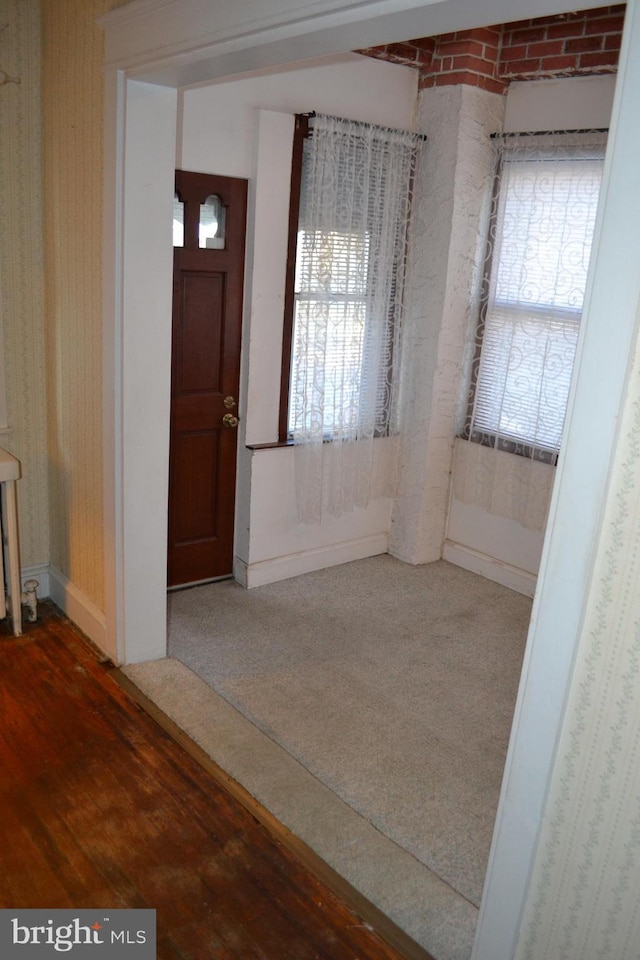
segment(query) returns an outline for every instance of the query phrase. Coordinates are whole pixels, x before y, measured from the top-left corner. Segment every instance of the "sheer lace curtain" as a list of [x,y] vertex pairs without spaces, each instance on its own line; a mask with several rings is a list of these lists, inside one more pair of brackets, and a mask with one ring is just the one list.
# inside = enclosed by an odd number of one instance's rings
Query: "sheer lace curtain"
[[[478,442],[462,452],[466,468],[456,470],[454,491],[461,500],[481,505],[493,513],[541,530],[544,526],[553,476],[545,464],[554,464],[558,458],[577,344],[601,180],[606,134],[596,131],[541,135],[508,135],[496,139],[496,180],[485,279],[470,408],[463,435]],[[487,456],[487,447],[496,455]]]
[[296,493],[299,520],[317,524],[327,512],[337,518],[383,493],[391,493],[394,457],[384,456],[385,440],[398,429],[399,365],[407,233],[413,177],[421,139],[414,134],[318,114],[311,119],[312,136],[305,142],[296,267],[294,331],[289,411],[289,433],[296,446]]

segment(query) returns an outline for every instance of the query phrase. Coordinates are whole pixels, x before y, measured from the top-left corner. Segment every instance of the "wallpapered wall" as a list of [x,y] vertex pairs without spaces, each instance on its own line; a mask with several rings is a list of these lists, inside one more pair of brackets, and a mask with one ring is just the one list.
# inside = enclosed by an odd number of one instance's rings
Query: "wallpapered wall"
[[18,485],[22,564],[26,566],[47,563],[50,553],[49,527],[43,288],[42,187],[41,177],[42,147],[40,116],[40,25],[38,0],[0,0],[0,66],[10,77],[19,78],[20,83],[7,83],[0,88],[0,266],[5,365],[4,373],[10,434],[0,438],[0,444],[11,450],[22,462],[23,478]]
[[21,82],[0,85],[0,266],[9,434],[0,441],[20,458],[24,475],[18,486],[22,567],[51,563],[97,606],[103,608],[102,417],[101,278],[102,238],[103,34],[94,20],[123,0],[0,0],[0,67]]
[[637,958],[640,939],[640,914],[637,894],[640,869],[640,710],[638,694],[640,675],[640,498],[640,357],[636,351],[621,427],[620,447],[614,465],[593,583],[553,779],[543,826],[516,960],[559,960],[579,957],[588,960]]
[[50,561],[97,606],[104,607],[103,577],[102,390],[102,353],[101,340],[102,262],[103,34],[95,22],[99,15],[120,4],[114,0],[42,0],[42,24],[43,40],[42,75],[45,224],[45,310],[51,548]]

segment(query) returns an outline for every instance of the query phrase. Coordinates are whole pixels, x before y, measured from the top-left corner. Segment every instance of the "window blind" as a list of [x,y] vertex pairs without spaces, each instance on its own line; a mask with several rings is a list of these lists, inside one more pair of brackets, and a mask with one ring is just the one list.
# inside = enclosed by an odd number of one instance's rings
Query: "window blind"
[[469,430],[470,438],[555,461],[560,445],[577,344],[602,175],[605,137],[601,132],[543,137],[516,137],[499,144],[498,187],[490,237],[488,283],[479,332],[480,351]]

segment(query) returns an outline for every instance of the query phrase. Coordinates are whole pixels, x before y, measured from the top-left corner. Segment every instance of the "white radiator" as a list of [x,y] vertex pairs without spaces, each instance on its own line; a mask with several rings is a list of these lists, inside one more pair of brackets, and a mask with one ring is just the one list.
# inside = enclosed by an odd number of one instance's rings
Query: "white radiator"
[[2,502],[2,536],[3,548],[0,552],[0,618],[6,618],[8,611],[12,616],[14,636],[20,636],[22,632],[21,611],[21,597],[19,543],[17,518],[16,483],[21,474],[20,462],[6,450],[0,448],[0,482]]

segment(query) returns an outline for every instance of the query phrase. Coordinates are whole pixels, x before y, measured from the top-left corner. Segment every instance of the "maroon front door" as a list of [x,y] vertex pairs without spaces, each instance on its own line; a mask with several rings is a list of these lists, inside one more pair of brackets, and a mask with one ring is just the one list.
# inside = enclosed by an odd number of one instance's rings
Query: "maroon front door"
[[239,378],[247,188],[246,180],[176,170],[176,195],[182,206],[184,229],[182,246],[174,246],[171,419],[169,478],[168,585],[175,586],[231,575],[233,567],[233,547]]

